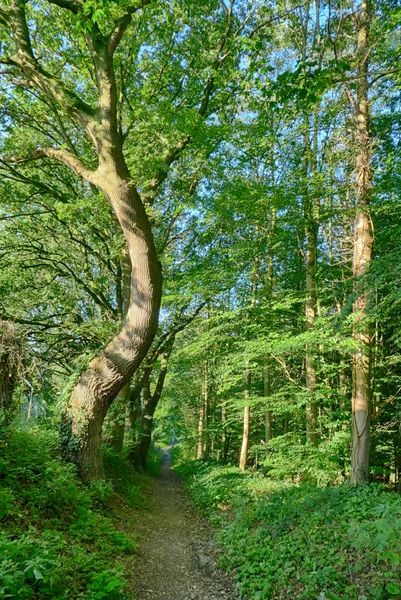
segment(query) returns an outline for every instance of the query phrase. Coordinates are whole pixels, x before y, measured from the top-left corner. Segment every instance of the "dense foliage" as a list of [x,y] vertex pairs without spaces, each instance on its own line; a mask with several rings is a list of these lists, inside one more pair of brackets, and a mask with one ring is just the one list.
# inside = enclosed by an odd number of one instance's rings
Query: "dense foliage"
[[2,595],[21,598],[113,598],[125,595],[122,555],[135,549],[132,540],[116,530],[114,517],[104,516],[116,490],[135,504],[141,494],[130,470],[158,469],[150,444],[180,443],[194,496],[201,506],[211,505],[224,513],[221,537],[227,548],[226,566],[236,568],[242,592],[257,598],[387,598],[400,596],[399,560],[401,469],[401,339],[399,318],[401,303],[401,147],[400,68],[401,10],[397,0],[205,0],[0,0],[0,550],[5,559],[0,581]]
[[388,493],[376,485],[356,487],[345,485],[328,488],[321,488],[305,484],[297,485],[273,481],[257,473],[242,474],[237,467],[229,467],[216,463],[182,462],[177,459],[177,470],[184,476],[190,493],[199,507],[206,512],[219,529],[219,538],[224,550],[221,564],[226,568],[235,569],[240,589],[244,597],[255,600],[298,598],[307,600],[314,598],[321,600],[387,599],[398,598],[401,593],[401,501],[399,496]]
[[103,482],[95,482],[87,489],[77,479],[75,468],[60,461],[56,436],[45,428],[20,426],[2,431],[0,467],[0,515],[2,526],[0,537],[1,566],[0,571],[0,598],[37,598],[109,600],[128,598],[128,571],[125,558],[134,552],[137,547],[134,531],[122,513],[125,505],[138,506],[143,496],[144,479],[134,474],[126,461],[112,454],[107,457],[108,471],[114,477]]

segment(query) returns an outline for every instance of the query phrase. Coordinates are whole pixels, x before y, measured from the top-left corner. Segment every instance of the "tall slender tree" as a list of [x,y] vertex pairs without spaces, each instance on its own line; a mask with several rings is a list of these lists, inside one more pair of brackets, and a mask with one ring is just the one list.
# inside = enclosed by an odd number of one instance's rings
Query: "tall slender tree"
[[371,293],[366,287],[364,277],[368,273],[372,259],[373,241],[372,223],[370,213],[372,182],[371,157],[371,133],[369,107],[369,71],[370,51],[369,34],[372,15],[371,0],[362,0],[360,7],[354,14],[356,37],[356,48],[355,55],[357,66],[356,89],[356,98],[351,97],[354,106],[356,155],[355,170],[356,197],[357,201],[355,221],[355,230],[353,264],[353,273],[355,281],[353,310],[355,317],[353,337],[357,346],[353,358],[352,387],[352,437],[351,482],[358,484],[369,479],[371,388],[371,336],[368,318]]

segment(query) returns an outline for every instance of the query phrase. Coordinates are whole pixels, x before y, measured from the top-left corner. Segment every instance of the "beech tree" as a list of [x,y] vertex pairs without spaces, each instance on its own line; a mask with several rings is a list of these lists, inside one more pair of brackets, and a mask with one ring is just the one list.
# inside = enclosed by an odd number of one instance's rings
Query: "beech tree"
[[369,90],[369,56],[370,52],[369,33],[372,15],[370,0],[363,0],[360,8],[354,15],[356,34],[356,60],[357,64],[356,97],[350,96],[354,107],[355,119],[356,160],[355,169],[356,195],[357,202],[355,222],[355,235],[353,261],[353,272],[355,280],[355,299],[353,307],[355,318],[354,336],[357,346],[353,359],[352,424],[352,449],[351,480],[354,484],[369,480],[371,401],[371,333],[367,320],[371,295],[362,279],[369,271],[372,258],[373,242],[372,220],[369,212],[372,186],[370,110],[368,94]]

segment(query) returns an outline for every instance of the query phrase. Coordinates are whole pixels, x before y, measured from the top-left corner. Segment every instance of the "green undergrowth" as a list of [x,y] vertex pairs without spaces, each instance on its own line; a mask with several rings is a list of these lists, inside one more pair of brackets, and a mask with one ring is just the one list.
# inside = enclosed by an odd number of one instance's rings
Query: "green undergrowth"
[[298,485],[273,481],[258,473],[243,474],[236,468],[213,463],[191,461],[180,463],[178,458],[175,469],[185,478],[188,490],[198,507],[205,511],[219,529],[218,535],[224,549],[222,567],[235,570],[242,597],[252,600],[282,599],[317,600],[380,600],[401,599],[401,497],[375,485],[356,487],[345,485],[322,488],[304,484]]
[[128,523],[131,508],[142,504],[142,491],[147,484],[147,476],[135,474],[127,461],[108,451],[105,457],[106,470],[109,476],[106,481],[97,481],[88,487],[81,484],[76,476],[74,466],[63,463],[58,456],[58,440],[55,434],[37,427],[26,428],[3,428],[0,437],[0,599],[13,598],[20,600],[30,599],[87,600],[120,600],[129,598],[125,565],[137,546],[132,524]]
[[161,464],[162,458],[162,451],[158,448],[151,446],[148,456],[147,463],[147,472],[151,475],[155,477],[160,475]]

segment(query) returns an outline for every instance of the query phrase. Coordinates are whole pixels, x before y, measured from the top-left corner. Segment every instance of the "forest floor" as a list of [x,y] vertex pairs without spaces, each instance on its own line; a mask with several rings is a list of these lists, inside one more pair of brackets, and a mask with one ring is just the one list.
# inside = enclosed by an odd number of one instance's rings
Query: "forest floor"
[[186,494],[183,483],[171,466],[171,459],[168,452],[164,452],[159,476],[153,482],[149,509],[138,514],[139,550],[133,562],[133,574],[132,578],[134,597],[140,600],[234,600],[238,598],[232,579],[217,569],[218,551],[211,527],[194,508]]

